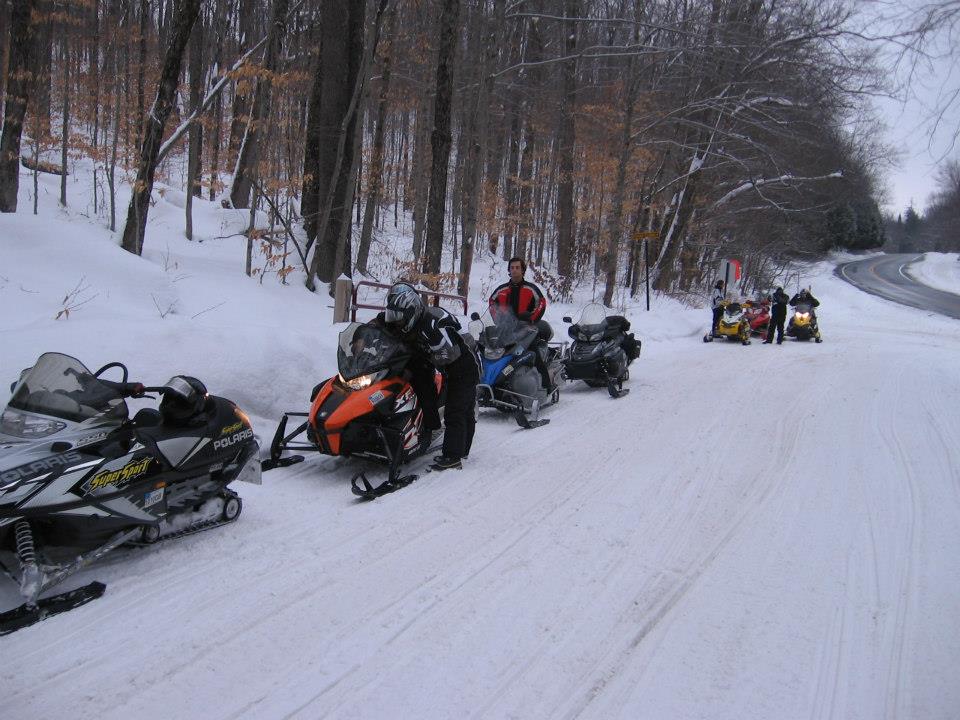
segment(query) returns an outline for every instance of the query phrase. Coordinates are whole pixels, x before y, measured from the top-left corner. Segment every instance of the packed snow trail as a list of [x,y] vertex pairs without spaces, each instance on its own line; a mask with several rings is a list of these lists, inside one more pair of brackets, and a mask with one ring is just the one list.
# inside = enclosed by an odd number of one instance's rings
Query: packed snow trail
[[[953,369],[960,345],[959,325],[865,295],[833,277],[817,279],[824,344],[702,344],[697,333],[670,341],[646,342],[631,370],[631,394],[620,401],[581,385],[568,385],[546,428],[522,432],[509,417],[483,412],[473,452],[463,471],[432,473],[385,499],[359,504],[349,492],[349,477],[361,464],[320,457],[266,475],[263,487],[240,486],[245,512],[235,524],[158,546],[119,554],[75,578],[107,582],[107,595],[89,605],[4,638],[0,690],[8,717],[392,718],[397,717],[499,718],[951,718],[960,706],[953,670],[960,664],[960,525],[960,453],[958,449],[960,382]],[[305,397],[317,379],[313,362],[273,380],[278,394]],[[268,441],[276,419],[254,418],[257,431]],[[16,597],[3,585],[0,602],[12,606]],[[643,315],[634,321],[643,338]]]

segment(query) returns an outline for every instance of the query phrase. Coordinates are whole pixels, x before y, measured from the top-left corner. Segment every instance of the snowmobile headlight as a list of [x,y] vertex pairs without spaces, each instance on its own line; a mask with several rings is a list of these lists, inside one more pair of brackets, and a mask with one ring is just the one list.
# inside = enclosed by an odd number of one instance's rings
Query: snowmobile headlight
[[31,416],[12,410],[5,410],[0,419],[0,432],[13,436],[28,439],[42,438],[58,432],[66,427],[65,423],[45,418]]
[[340,374],[340,379],[343,384],[353,390],[361,390],[368,387],[375,382],[380,379],[384,371],[379,371],[377,372],[364,375],[348,380],[347,380]]
[[810,314],[806,312],[802,312],[804,313],[797,313],[797,318],[801,320],[805,320],[809,319]]

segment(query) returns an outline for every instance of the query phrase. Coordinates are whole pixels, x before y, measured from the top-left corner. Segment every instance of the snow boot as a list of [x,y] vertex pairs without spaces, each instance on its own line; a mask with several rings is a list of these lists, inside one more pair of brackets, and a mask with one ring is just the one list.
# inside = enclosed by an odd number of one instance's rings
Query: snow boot
[[444,456],[440,456],[431,467],[432,470],[437,471],[442,471],[452,469],[462,469],[462,464],[460,458],[452,458]]

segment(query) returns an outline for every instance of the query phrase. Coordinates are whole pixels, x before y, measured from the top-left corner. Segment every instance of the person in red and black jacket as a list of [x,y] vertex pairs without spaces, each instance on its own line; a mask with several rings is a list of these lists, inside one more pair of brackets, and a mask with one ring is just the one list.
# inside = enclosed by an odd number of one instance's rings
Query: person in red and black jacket
[[541,346],[535,354],[535,365],[541,376],[542,385],[549,393],[552,389],[546,359],[546,342],[552,335],[552,330],[547,322],[542,319],[547,305],[543,292],[534,284],[525,280],[526,263],[521,257],[513,257],[508,261],[509,281],[497,287],[490,296],[489,303],[491,310],[495,307],[511,308],[518,319],[528,322],[536,326],[540,337],[539,343]]
[[508,267],[510,280],[496,288],[491,295],[489,302],[491,309],[495,306],[511,307],[518,318],[536,324],[542,317],[546,308],[546,301],[543,293],[536,285],[524,280],[526,265],[525,261],[518,257],[514,257],[509,260]]

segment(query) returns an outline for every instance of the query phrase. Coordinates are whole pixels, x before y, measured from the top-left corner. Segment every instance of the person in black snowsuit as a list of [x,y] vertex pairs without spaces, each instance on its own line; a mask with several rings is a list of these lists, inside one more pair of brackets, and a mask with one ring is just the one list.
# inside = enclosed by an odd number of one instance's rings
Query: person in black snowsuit
[[807,288],[803,288],[790,299],[789,304],[792,307],[803,303],[810,304],[812,308],[818,307],[820,303],[810,292]]
[[428,448],[433,432],[440,428],[437,397],[434,381],[434,369],[440,370],[445,376],[447,393],[444,414],[445,430],[441,456],[435,456],[434,470],[458,469],[462,467],[461,460],[469,455],[475,431],[476,388],[480,375],[480,365],[475,353],[461,336],[459,322],[447,311],[438,307],[428,307],[415,289],[406,283],[396,283],[388,294],[386,310],[376,319],[399,336],[413,351],[414,356],[407,368],[412,373],[411,383],[423,407],[425,436],[421,449]]
[[717,280],[714,286],[713,291],[711,296],[712,310],[713,317],[712,318],[711,335],[716,336],[720,320],[723,314],[725,296],[724,287],[724,282],[721,280]]
[[770,321],[769,319],[767,335],[764,344],[771,344],[773,340],[775,331],[777,335],[777,344],[782,344],[784,335],[784,326],[786,318],[788,297],[782,287],[778,286],[771,298]]

